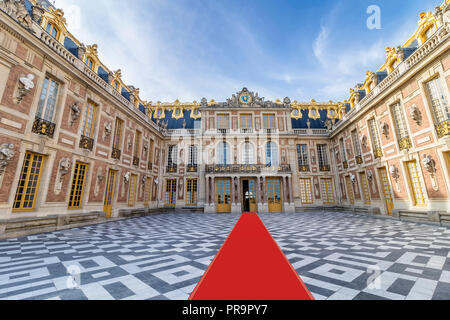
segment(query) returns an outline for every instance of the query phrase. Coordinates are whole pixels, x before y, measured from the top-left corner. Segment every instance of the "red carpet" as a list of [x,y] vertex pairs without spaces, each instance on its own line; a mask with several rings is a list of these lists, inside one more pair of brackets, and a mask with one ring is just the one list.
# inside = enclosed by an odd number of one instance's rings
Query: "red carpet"
[[238,222],[225,242],[219,252],[190,296],[189,300],[315,300],[272,237],[256,213],[247,213],[242,215]]

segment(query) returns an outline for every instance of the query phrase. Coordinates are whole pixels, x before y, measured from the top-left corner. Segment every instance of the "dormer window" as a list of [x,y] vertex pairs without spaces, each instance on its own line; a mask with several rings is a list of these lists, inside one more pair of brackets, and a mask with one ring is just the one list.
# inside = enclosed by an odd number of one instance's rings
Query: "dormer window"
[[115,90],[119,91],[119,85],[118,81],[113,81],[113,86]]
[[59,32],[58,30],[52,23],[48,22],[46,28],[46,30],[53,38],[57,39],[59,34]]
[[93,70],[94,65],[93,60],[89,57],[87,57],[86,60],[86,64],[89,68],[89,69]]

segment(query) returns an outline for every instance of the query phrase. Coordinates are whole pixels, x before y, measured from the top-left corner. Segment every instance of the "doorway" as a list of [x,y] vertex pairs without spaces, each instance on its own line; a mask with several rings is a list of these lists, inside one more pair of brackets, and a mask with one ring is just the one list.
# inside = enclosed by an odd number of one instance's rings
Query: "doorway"
[[269,178],[266,180],[267,188],[267,192],[268,206],[269,212],[282,212],[282,202],[281,183],[281,179],[277,178]]
[[246,179],[242,179],[242,208],[243,212],[257,212],[257,206],[256,183],[256,179],[250,179],[244,178]]
[[111,217],[113,201],[114,197],[114,192],[116,177],[117,171],[113,170],[110,169],[109,171],[107,183],[106,194],[104,204],[104,211],[106,214],[108,219]]
[[220,178],[216,179],[216,199],[217,207],[216,211],[219,213],[227,213],[231,212],[231,179],[226,178]]

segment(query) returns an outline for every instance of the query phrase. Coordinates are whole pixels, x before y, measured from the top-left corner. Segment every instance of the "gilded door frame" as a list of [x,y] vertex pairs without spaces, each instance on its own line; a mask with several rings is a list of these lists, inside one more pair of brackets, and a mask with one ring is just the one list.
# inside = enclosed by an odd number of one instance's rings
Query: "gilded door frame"
[[27,174],[25,179],[24,186],[27,186],[28,186],[29,182],[31,168],[35,157],[38,156],[42,157],[40,165],[39,176],[38,174],[37,180],[36,187],[34,191],[34,195],[32,205],[32,207],[28,208],[23,208],[23,202],[24,202],[23,198],[25,195],[28,187],[25,187],[22,193],[21,203],[21,207],[16,209],[14,207],[16,203],[18,194],[19,185],[17,186],[16,192],[14,197],[12,213],[21,212],[31,212],[35,211],[37,198],[39,194],[40,181],[42,177],[42,173],[48,156],[30,151],[27,151],[22,162],[22,166],[20,171],[19,180],[19,184],[22,176],[24,172],[24,166],[26,159],[27,155],[30,154],[30,158],[27,170]]
[[[281,179],[282,178],[266,178],[266,186],[268,207],[268,211],[271,213],[278,213],[283,211],[283,192],[282,187],[283,189],[283,183]],[[277,180],[279,184],[279,194],[278,192],[279,198],[279,203],[271,202],[270,199],[270,189],[268,188],[272,187],[275,196],[275,184]]]
[[109,217],[110,219],[112,212],[112,208],[114,200],[115,192],[115,186],[117,175],[118,170],[109,169],[108,173],[107,184],[105,191],[105,195],[104,206],[103,210],[106,214],[108,219]]
[[350,204],[353,205],[355,204],[355,196],[353,188],[353,185],[350,179],[350,176],[345,176],[346,187],[347,191],[347,198]]
[[[243,186],[243,181],[248,181],[249,183],[249,192],[250,190],[250,181],[254,181],[254,197],[250,198],[250,204],[249,208],[250,212],[257,212],[258,210],[258,203],[257,179],[255,178],[241,178],[240,182],[241,184],[241,191],[240,189],[241,197],[241,201],[242,211],[244,211],[244,202],[245,196]],[[252,203],[252,199],[254,200],[254,203]]]
[[[378,168],[378,172],[382,186],[382,191],[386,208],[388,215],[392,215],[392,211],[394,207],[393,196],[390,186],[387,171],[385,167],[381,167],[383,168]],[[388,197],[386,193],[387,190],[389,193],[389,198]],[[390,198],[391,202],[389,199]]]
[[[221,213],[230,213],[231,211],[231,201],[232,203],[231,194],[231,178],[216,178],[215,181],[215,190],[216,212]],[[225,203],[225,202],[226,198],[225,197],[227,195],[225,192],[226,183],[230,184],[228,189],[229,193],[229,203]],[[224,202],[224,203],[220,204],[219,203],[219,197],[220,195],[224,196]],[[220,180],[224,182],[222,190],[219,190],[219,184]],[[221,193],[218,192],[221,191]]]

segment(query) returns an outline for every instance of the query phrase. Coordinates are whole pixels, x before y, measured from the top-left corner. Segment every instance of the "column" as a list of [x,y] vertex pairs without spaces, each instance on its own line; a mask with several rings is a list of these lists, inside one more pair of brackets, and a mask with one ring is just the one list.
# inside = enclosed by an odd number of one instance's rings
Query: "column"
[[293,186],[292,182],[292,178],[293,177],[289,178],[289,185],[288,183],[290,198],[290,202],[292,205],[295,201],[294,202]]
[[288,198],[287,187],[286,189],[287,185],[287,177],[283,177],[282,179],[283,189],[283,203],[288,203]]
[[237,203],[235,201],[235,177],[232,177],[231,180],[231,203],[233,204]]
[[263,198],[263,203],[266,204],[268,203],[267,194],[267,188],[266,181],[266,177],[261,178],[263,179],[263,188],[262,193],[263,197],[262,200]]
[[237,204],[241,204],[242,202],[241,198],[242,198],[241,181],[239,177],[237,177],[237,187],[236,202]]
[[257,196],[256,194],[257,200],[258,203],[262,203],[262,199],[261,184],[261,179],[258,175],[257,179],[256,188]]
[[205,190],[206,196],[205,201],[205,205],[209,205],[210,204],[209,191],[210,191],[209,188],[209,182],[210,178],[208,177],[206,177]]
[[209,185],[210,189],[210,197],[211,199],[210,204],[215,204],[215,184],[214,177],[211,177],[210,186]]

